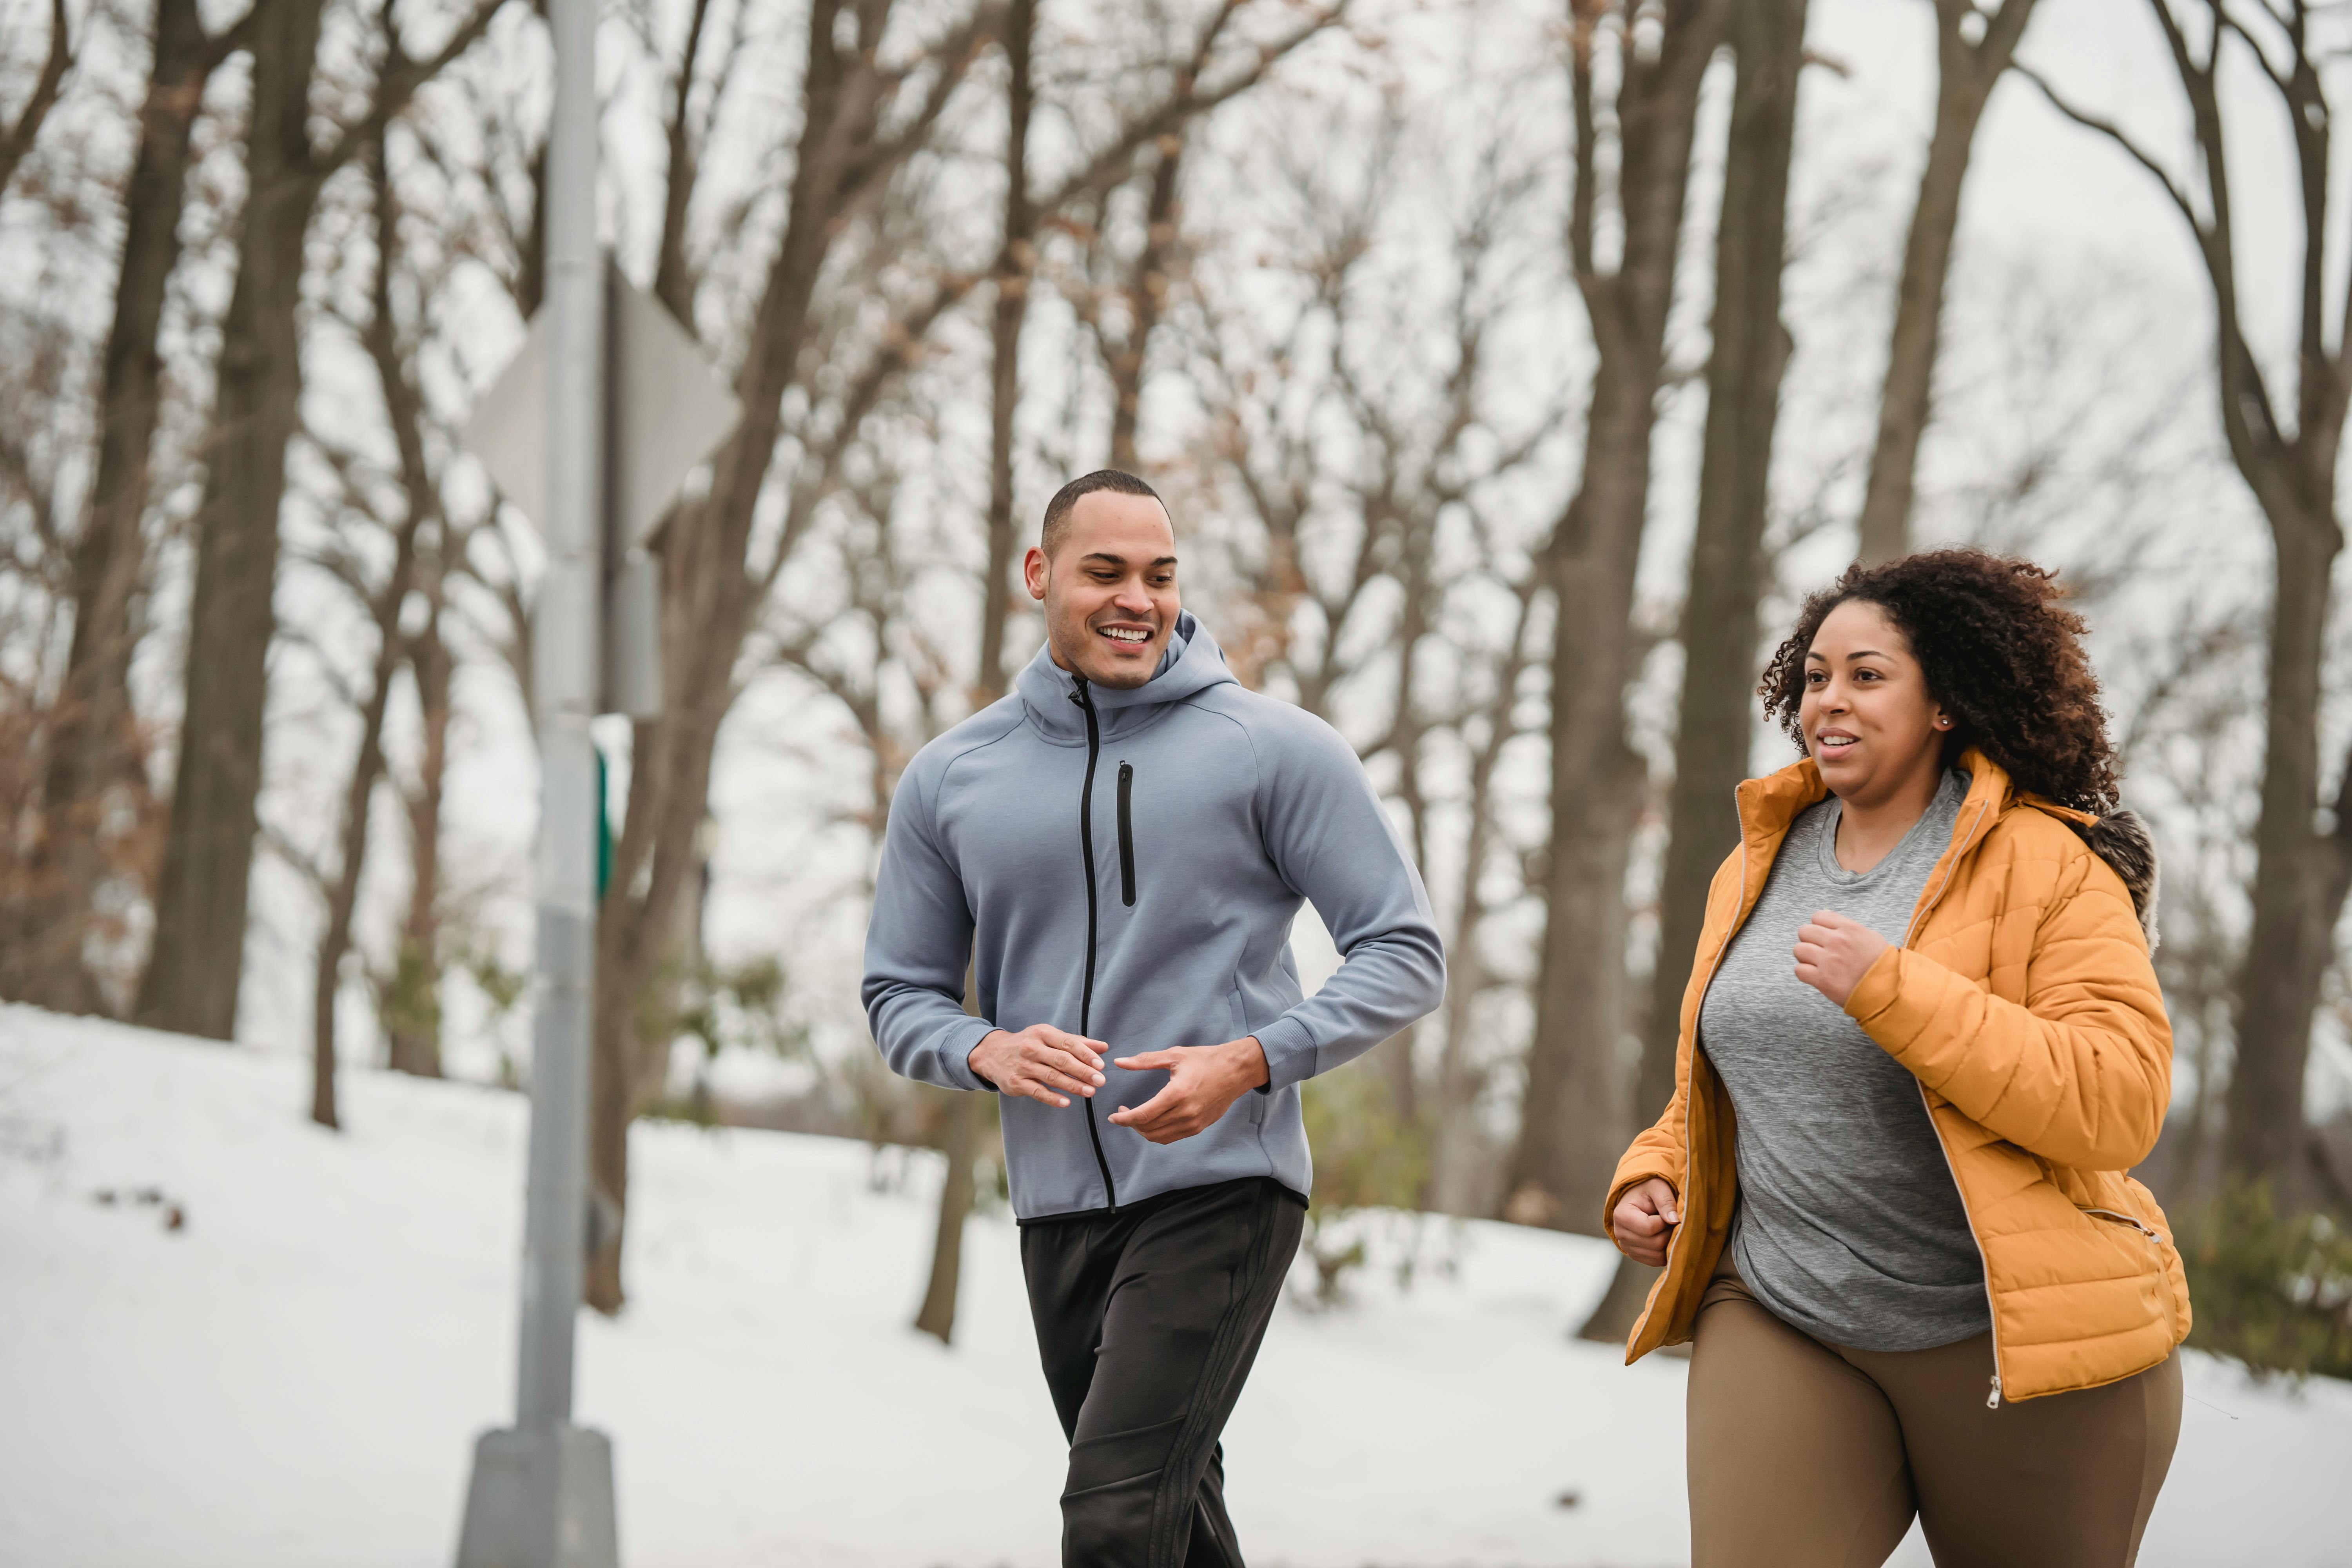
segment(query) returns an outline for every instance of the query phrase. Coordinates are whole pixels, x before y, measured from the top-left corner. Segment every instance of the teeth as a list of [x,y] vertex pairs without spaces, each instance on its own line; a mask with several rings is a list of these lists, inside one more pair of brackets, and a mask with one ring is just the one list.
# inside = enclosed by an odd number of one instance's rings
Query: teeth
[[1138,643],[1149,640],[1149,633],[1141,631],[1120,628],[1105,628],[1105,635],[1114,639]]

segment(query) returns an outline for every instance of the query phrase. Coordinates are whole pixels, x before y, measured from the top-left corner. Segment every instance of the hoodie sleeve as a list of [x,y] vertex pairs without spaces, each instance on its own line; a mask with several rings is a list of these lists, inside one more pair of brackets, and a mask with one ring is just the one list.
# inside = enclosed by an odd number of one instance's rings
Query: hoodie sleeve
[[874,1037],[889,1068],[901,1076],[951,1089],[976,1090],[993,1088],[970,1070],[968,1054],[995,1026],[965,1011],[964,978],[971,957],[974,927],[960,873],[938,837],[935,808],[937,780],[921,758],[903,774],[891,803],[866,948],[862,997]]
[[1427,895],[1407,851],[1352,749],[1329,725],[1303,713],[1280,734],[1253,733],[1260,768],[1258,807],[1266,854],[1289,887],[1314,904],[1344,959],[1341,966],[1318,992],[1255,1033],[1268,1063],[1268,1092],[1347,1063],[1437,1007],[1444,994],[1444,958]]

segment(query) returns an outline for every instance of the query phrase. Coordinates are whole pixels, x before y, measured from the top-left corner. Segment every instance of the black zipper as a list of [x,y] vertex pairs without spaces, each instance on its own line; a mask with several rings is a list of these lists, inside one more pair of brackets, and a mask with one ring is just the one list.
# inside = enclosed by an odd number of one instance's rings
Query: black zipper
[[[1096,973],[1097,934],[1097,894],[1091,826],[1091,794],[1099,751],[1098,721],[1084,677],[1075,677],[1075,700],[1084,712],[1087,736],[1087,761],[1082,792],[1079,825],[1088,915],[1079,1034],[1090,1037],[1090,1008]],[[1116,1189],[1101,1144],[1092,1097],[1087,1098],[1086,1111],[1090,1142],[1106,1190],[1109,1210],[1118,1211]]]
[[1132,908],[1136,902],[1137,891],[1130,803],[1134,771],[1131,763],[1121,762],[1118,776],[1117,811],[1123,905]]

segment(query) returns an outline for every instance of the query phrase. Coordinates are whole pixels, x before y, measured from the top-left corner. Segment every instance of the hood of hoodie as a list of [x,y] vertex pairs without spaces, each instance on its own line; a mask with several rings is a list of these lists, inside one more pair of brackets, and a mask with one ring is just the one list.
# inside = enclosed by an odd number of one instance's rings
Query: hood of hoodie
[[[1190,611],[1180,613],[1168,647],[1150,681],[1133,689],[1113,689],[1089,683],[1087,690],[1104,739],[1122,739],[1151,722],[1171,704],[1183,701],[1213,686],[1235,681],[1214,638]],[[1049,644],[1041,647],[1017,679],[1014,687],[1034,724],[1045,739],[1058,744],[1083,746],[1087,740],[1085,714],[1077,700],[1076,676],[1054,662]]]

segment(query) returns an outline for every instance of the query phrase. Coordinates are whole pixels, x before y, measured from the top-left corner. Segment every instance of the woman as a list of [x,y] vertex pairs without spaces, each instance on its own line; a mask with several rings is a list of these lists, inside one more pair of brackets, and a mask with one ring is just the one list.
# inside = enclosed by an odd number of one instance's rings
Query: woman
[[1629,1340],[1629,1356],[1695,1340],[1687,1399],[1693,1568],[1883,1563],[1917,1515],[1940,1568],[2099,1567],[2131,1563],[2178,1435],[2181,1394],[2177,1352],[2190,1320],[2181,1267],[2158,1205],[2126,1172],[2153,1147],[2168,1101],[2170,1032],[2149,958],[2155,860],[2138,820],[2123,812],[2080,620],[2047,572],[1975,551],[1944,551],[1852,571],[1808,601],[1759,689],[1807,758],[1737,792],[1743,843],[1717,872],[1683,1008],[1674,1100],[1619,1163],[1603,1221],[1627,1256],[1665,1268]]

